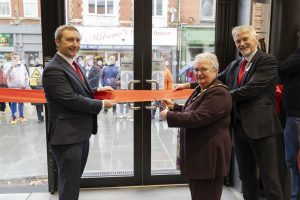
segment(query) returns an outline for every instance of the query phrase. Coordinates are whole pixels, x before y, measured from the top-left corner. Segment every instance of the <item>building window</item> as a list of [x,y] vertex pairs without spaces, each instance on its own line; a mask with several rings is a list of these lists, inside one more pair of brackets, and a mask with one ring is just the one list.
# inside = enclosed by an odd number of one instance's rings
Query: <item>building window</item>
[[88,3],[88,13],[92,14],[105,15],[110,15],[114,14],[114,0],[89,0]]
[[38,4],[37,0],[23,0],[24,8],[24,17],[38,17]]
[[11,4],[10,0],[0,0],[0,16],[7,16],[5,17],[11,16]]
[[163,0],[152,0],[152,16],[162,16],[163,14]]
[[214,21],[215,19],[215,4],[216,6],[215,0],[201,0],[201,10],[200,8],[201,14],[201,20],[205,20]]

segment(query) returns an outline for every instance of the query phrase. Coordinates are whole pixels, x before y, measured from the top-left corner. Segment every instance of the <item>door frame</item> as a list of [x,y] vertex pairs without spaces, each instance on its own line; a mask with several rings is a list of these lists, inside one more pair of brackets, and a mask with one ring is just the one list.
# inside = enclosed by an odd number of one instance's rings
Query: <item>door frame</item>
[[[151,104],[150,102],[133,103],[142,109],[134,111],[134,176],[126,177],[82,178],[81,187],[87,188],[98,187],[126,186],[139,185],[174,184],[185,183],[186,179],[178,175],[151,175],[151,122],[151,117],[150,110],[145,109],[145,106]],[[151,84],[144,81],[151,79],[152,71],[152,8],[152,1],[146,0],[133,0],[134,4],[134,79],[142,82],[134,85],[134,90],[151,90]],[[224,17],[228,11],[233,12],[237,10],[237,0],[226,2],[217,0],[216,25],[216,36],[215,41],[216,53],[220,62],[220,66],[224,66],[228,64],[228,60],[233,60],[235,56],[235,52],[234,43],[229,43],[232,39],[230,34],[223,34],[225,30],[227,32],[236,24],[237,14],[234,18]],[[54,32],[58,26],[65,24],[66,20],[65,11],[66,0],[58,0],[56,1],[41,1],[42,38],[43,46],[44,66],[53,56],[56,52],[56,48],[54,44]],[[54,193],[57,189],[57,171],[54,159],[47,146],[48,178],[48,182],[49,192]],[[48,116],[46,107],[46,118],[47,120]],[[219,48],[225,45],[227,48]],[[46,120],[46,131],[48,125]]]

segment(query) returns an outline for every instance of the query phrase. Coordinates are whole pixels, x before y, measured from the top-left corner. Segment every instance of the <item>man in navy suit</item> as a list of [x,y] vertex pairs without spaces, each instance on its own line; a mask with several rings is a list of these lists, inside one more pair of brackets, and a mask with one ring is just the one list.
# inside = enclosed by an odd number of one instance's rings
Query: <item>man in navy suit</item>
[[[218,79],[228,86],[233,100],[232,121],[234,150],[236,155],[240,178],[242,182],[243,195],[245,200],[259,200],[258,192],[257,167],[263,182],[265,195],[268,200],[284,200],[283,191],[280,179],[281,175],[284,173],[280,167],[282,161],[284,163],[284,154],[280,150],[283,144],[282,137],[283,131],[276,111],[275,102],[275,89],[276,85],[278,64],[274,56],[265,53],[257,48],[258,44],[257,36],[254,27],[245,25],[235,27],[232,31],[232,35],[236,46],[243,58],[232,61],[227,68],[218,75]],[[184,88],[195,87],[194,83],[189,83],[177,86],[175,90]]]
[[115,101],[93,99],[93,91],[77,63],[73,61],[80,48],[80,34],[74,26],[64,25],[57,28],[55,35],[55,42],[58,50],[56,54],[50,62],[46,66],[43,73],[43,84],[47,101],[48,111],[48,120],[47,139],[48,143],[57,163],[58,169],[58,180],[59,200],[77,200],[79,195],[80,185],[80,179],[84,169],[87,160],[89,148],[89,139],[92,134],[97,134],[97,114],[104,108],[109,108],[115,105]]

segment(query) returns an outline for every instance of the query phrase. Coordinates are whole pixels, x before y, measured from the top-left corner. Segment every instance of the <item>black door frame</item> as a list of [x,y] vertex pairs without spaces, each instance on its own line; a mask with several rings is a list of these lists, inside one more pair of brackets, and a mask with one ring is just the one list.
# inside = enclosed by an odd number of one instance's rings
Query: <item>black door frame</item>
[[[151,121],[150,110],[145,109],[145,105],[148,105],[152,102],[145,102],[141,103],[135,103],[135,106],[141,106],[140,110],[134,111],[134,177],[125,177],[83,178],[81,186],[86,188],[99,187],[123,186],[142,185],[171,184],[186,183],[185,179],[179,175],[151,175],[151,123],[146,123]],[[142,89],[151,90],[151,84],[144,82],[148,79],[151,79],[152,69],[152,14],[152,1],[148,0],[134,0],[134,80],[141,80],[141,83],[135,84],[133,89],[138,90]],[[58,26],[65,24],[65,0],[58,0],[56,1],[41,1],[42,25],[42,38],[43,46],[44,64],[50,60],[56,52],[54,40],[54,32]],[[216,33],[216,53],[220,61],[220,66],[224,66],[227,61],[233,59],[235,55],[235,48],[230,45],[226,45],[226,48],[220,48],[225,41],[231,41],[231,34],[223,35],[225,29],[227,31],[236,24],[236,18],[229,18],[225,16],[229,9],[231,13],[237,8],[237,4],[236,0],[230,1],[217,0]],[[54,193],[57,189],[57,172],[54,160],[47,147],[48,157],[47,156],[48,167],[48,178],[49,192]],[[47,108],[46,110],[46,119],[47,117]]]

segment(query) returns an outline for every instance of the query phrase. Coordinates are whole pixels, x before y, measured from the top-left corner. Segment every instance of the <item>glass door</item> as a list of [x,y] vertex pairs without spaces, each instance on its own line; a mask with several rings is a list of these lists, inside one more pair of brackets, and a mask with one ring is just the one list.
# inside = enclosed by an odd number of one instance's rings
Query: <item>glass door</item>
[[[81,35],[81,49],[76,58],[88,78],[90,84],[94,87],[99,87],[110,86],[115,90],[127,90],[129,82],[134,80],[136,76],[134,68],[134,12],[135,8],[134,1],[129,0],[125,1],[121,0],[88,0],[82,1],[70,0],[66,0],[66,24],[71,24],[77,27]],[[98,116],[98,135],[93,135],[90,139],[90,150],[88,159],[83,176],[83,187],[129,185],[136,185],[140,184],[140,180],[137,175],[137,164],[141,158],[137,157],[134,152],[141,148],[141,145],[135,145],[136,135],[135,126],[137,115],[141,114],[131,108],[135,106],[124,102],[120,102],[114,108],[106,110],[102,110]]]
[[[195,79],[192,68],[193,66],[192,62],[197,54],[207,51],[214,52],[215,48],[215,22],[216,0],[201,0],[183,1],[161,0],[152,0],[152,43],[151,48],[152,54],[151,79],[158,82],[158,90],[172,90],[172,85],[177,83],[194,82]],[[169,179],[173,179],[178,176],[180,172],[176,168],[177,135],[178,129],[174,128],[168,128],[167,122],[160,119],[159,114],[160,110],[154,102],[151,103],[155,108],[151,110],[151,143],[148,145],[151,146],[151,175],[150,182]],[[185,99],[175,100],[175,102],[183,104]],[[157,89],[154,84],[151,89]],[[179,177],[176,181],[180,181]]]
[[[210,13],[202,13],[201,10],[204,6],[204,0],[193,0],[193,5],[198,5],[191,12],[190,7],[190,0],[179,1],[175,0],[85,0],[65,0],[60,6],[65,7],[60,19],[56,19],[58,24],[71,24],[77,27],[81,34],[81,50],[76,58],[85,72],[91,83],[99,87],[110,85],[116,90],[126,90],[130,89],[139,90],[170,89],[172,84],[194,80],[192,74],[188,73],[191,68],[191,62],[197,53],[205,51],[214,51],[214,26],[215,0],[208,1]],[[168,128],[167,123],[159,120],[159,110],[155,106],[154,102],[140,102],[128,104],[125,102],[117,104],[116,108],[101,112],[98,117],[98,134],[90,138],[90,151],[89,156],[82,180],[82,187],[120,186],[131,185],[161,184],[174,183],[182,183],[186,180],[181,177],[175,165],[176,161],[177,130]],[[166,71],[169,78],[170,82],[165,82]],[[51,9],[56,10],[55,6],[47,9]],[[179,104],[185,100],[178,100]],[[54,32],[57,26],[52,28]]]

